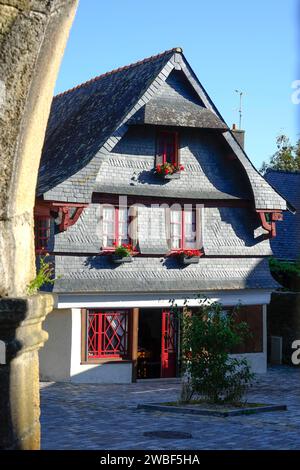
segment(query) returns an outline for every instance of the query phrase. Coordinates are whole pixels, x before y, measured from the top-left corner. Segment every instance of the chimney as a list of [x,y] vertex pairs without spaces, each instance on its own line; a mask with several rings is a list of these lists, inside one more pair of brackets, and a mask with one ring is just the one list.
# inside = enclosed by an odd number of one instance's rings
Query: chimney
[[233,124],[232,127],[232,132],[238,142],[243,149],[244,149],[245,133],[245,131],[236,128],[236,124]]

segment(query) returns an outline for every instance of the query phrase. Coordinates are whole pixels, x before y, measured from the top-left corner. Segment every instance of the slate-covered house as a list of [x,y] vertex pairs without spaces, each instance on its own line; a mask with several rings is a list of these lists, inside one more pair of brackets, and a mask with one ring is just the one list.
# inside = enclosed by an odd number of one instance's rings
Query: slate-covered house
[[[236,352],[247,355],[255,371],[262,372],[266,370],[266,308],[272,290],[278,286],[270,275],[267,258],[271,253],[270,238],[275,236],[276,222],[288,208],[285,199],[271,187],[252,165],[242,147],[241,132],[230,130],[197,78],[180,49],[177,48],[102,75],[55,97],[52,105],[40,169],[35,213],[37,254],[47,250],[54,261],[56,280],[52,289],[57,295],[57,307],[44,324],[50,337],[40,356],[42,378],[63,381],[127,383],[138,377],[171,377],[177,374],[180,355],[180,329],[170,312],[170,298],[181,306],[186,298],[191,309],[199,303],[198,294],[221,301],[227,310],[241,301],[240,317],[249,323],[254,336]],[[133,245],[133,258],[114,259],[115,248],[122,244]]]

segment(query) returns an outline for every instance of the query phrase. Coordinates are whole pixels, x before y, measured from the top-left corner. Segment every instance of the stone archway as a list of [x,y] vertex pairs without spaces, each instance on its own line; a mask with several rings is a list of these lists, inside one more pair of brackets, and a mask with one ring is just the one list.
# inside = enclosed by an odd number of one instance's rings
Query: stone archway
[[53,300],[51,295],[38,295],[26,298],[26,287],[35,275],[34,240],[33,233],[33,209],[37,176],[42,147],[56,78],[68,36],[75,14],[78,0],[0,0],[0,339],[6,348],[6,364],[0,364],[0,448],[38,449],[40,444],[38,364],[38,350],[47,338],[46,333],[42,331],[41,324],[47,313],[52,310]]

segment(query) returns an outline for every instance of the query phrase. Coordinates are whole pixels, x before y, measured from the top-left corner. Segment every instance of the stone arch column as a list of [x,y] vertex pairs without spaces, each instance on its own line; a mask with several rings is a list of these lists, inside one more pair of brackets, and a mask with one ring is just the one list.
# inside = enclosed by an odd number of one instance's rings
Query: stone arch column
[[52,310],[53,300],[51,295],[38,295],[26,298],[26,289],[28,284],[35,276],[34,239],[33,232],[33,209],[37,176],[43,142],[56,78],[77,5],[77,0],[0,0],[0,340],[6,344],[6,365],[0,364],[0,448],[15,448],[38,449],[39,445],[38,349],[46,339],[46,333],[42,331],[41,324],[47,313]]

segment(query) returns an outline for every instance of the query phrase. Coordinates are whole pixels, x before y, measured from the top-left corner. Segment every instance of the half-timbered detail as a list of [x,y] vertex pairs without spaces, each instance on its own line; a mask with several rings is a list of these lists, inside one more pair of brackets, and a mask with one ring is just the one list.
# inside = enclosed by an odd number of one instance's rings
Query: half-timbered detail
[[235,304],[242,303],[239,321],[247,320],[254,338],[232,353],[243,354],[258,373],[266,370],[266,308],[272,291],[278,285],[269,272],[268,257],[272,254],[270,239],[276,235],[276,226],[291,206],[254,168],[240,143],[236,140],[237,130],[231,131],[188,64],[180,48],[176,48],[132,65],[107,73],[55,97],[52,105],[39,173],[36,210],[36,233],[37,255],[45,244],[54,262],[56,280],[51,287],[57,296],[57,308],[46,320],[45,327],[49,332],[49,340],[40,354],[42,378],[64,381],[111,383],[125,383],[144,378],[174,377],[180,374],[180,347],[181,327],[170,309],[170,298],[181,308],[187,303],[192,312],[199,304],[199,295],[222,302],[225,311],[231,312]]

